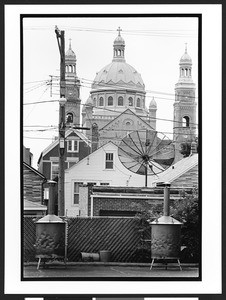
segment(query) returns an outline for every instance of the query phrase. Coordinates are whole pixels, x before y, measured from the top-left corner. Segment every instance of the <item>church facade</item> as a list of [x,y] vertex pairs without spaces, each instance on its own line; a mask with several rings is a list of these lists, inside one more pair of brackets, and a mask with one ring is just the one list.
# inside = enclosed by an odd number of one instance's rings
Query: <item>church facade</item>
[[113,46],[113,58],[111,63],[101,69],[96,75],[93,82],[89,97],[82,109],[82,125],[93,129],[87,133],[88,137],[92,142],[92,150],[94,151],[99,147],[108,142],[113,141],[117,145],[129,132],[137,130],[156,130],[156,117],[157,105],[154,99],[150,103],[149,109],[147,109],[145,98],[146,94],[145,90],[145,86],[141,76],[138,71],[126,62],[125,55],[125,42],[120,33],[120,27],[118,35],[114,41]]

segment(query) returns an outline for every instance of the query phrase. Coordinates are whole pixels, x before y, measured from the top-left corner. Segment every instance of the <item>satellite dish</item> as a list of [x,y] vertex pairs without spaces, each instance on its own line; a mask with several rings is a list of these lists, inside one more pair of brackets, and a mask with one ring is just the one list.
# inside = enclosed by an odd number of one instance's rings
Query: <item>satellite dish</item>
[[137,174],[145,175],[145,186],[147,186],[147,176],[157,175],[165,170],[170,167],[174,160],[175,153],[173,143],[167,136],[162,133],[152,130],[144,130],[140,131],[134,131],[128,134],[123,138],[118,147],[118,155],[121,162],[127,169]]

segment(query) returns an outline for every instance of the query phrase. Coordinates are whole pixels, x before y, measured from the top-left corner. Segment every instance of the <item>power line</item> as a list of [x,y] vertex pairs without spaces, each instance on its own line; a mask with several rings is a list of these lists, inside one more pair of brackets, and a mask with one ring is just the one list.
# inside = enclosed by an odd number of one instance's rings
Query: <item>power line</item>
[[[180,29],[182,30],[174,29],[171,30],[167,29],[157,29],[153,30],[123,30],[123,35],[147,36],[166,37],[189,37],[193,38],[197,37],[197,35],[196,30],[186,30]],[[77,31],[96,33],[104,33],[109,34],[116,33],[116,29],[110,29],[92,28],[80,27],[68,26],[64,26],[64,30]],[[24,26],[24,30],[53,30],[53,27],[47,26]]]

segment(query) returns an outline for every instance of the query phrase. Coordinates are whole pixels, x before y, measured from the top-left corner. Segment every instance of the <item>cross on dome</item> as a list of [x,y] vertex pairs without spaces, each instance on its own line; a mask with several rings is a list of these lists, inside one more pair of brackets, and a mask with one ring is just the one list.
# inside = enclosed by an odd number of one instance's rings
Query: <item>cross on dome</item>
[[120,25],[117,30],[118,32],[118,36],[121,36],[120,31],[122,31],[122,28],[121,30]]
[[71,49],[71,40],[73,39],[69,38],[69,49]]
[[187,43],[185,43],[185,53],[187,53]]

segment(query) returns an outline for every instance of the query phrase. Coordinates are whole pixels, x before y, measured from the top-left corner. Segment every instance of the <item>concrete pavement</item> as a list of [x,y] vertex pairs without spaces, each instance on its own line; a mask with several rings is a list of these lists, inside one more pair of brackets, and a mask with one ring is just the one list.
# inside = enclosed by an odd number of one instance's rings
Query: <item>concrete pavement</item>
[[65,265],[60,263],[58,264],[50,264],[45,267],[41,266],[37,271],[37,264],[29,264],[24,267],[24,271],[23,275],[24,279],[39,278],[60,278],[58,277],[67,278],[84,278],[84,280],[87,278],[100,277],[108,278],[111,277],[115,278],[118,277],[129,277],[133,278],[146,277],[161,277],[165,278],[169,277],[192,278],[198,278],[199,274],[199,270],[197,265],[193,265],[181,264],[182,268],[181,272],[177,264],[168,264],[167,268],[166,270],[165,265],[161,264],[156,264],[150,271],[150,264],[137,264],[119,263],[115,264],[111,263],[72,263]]

